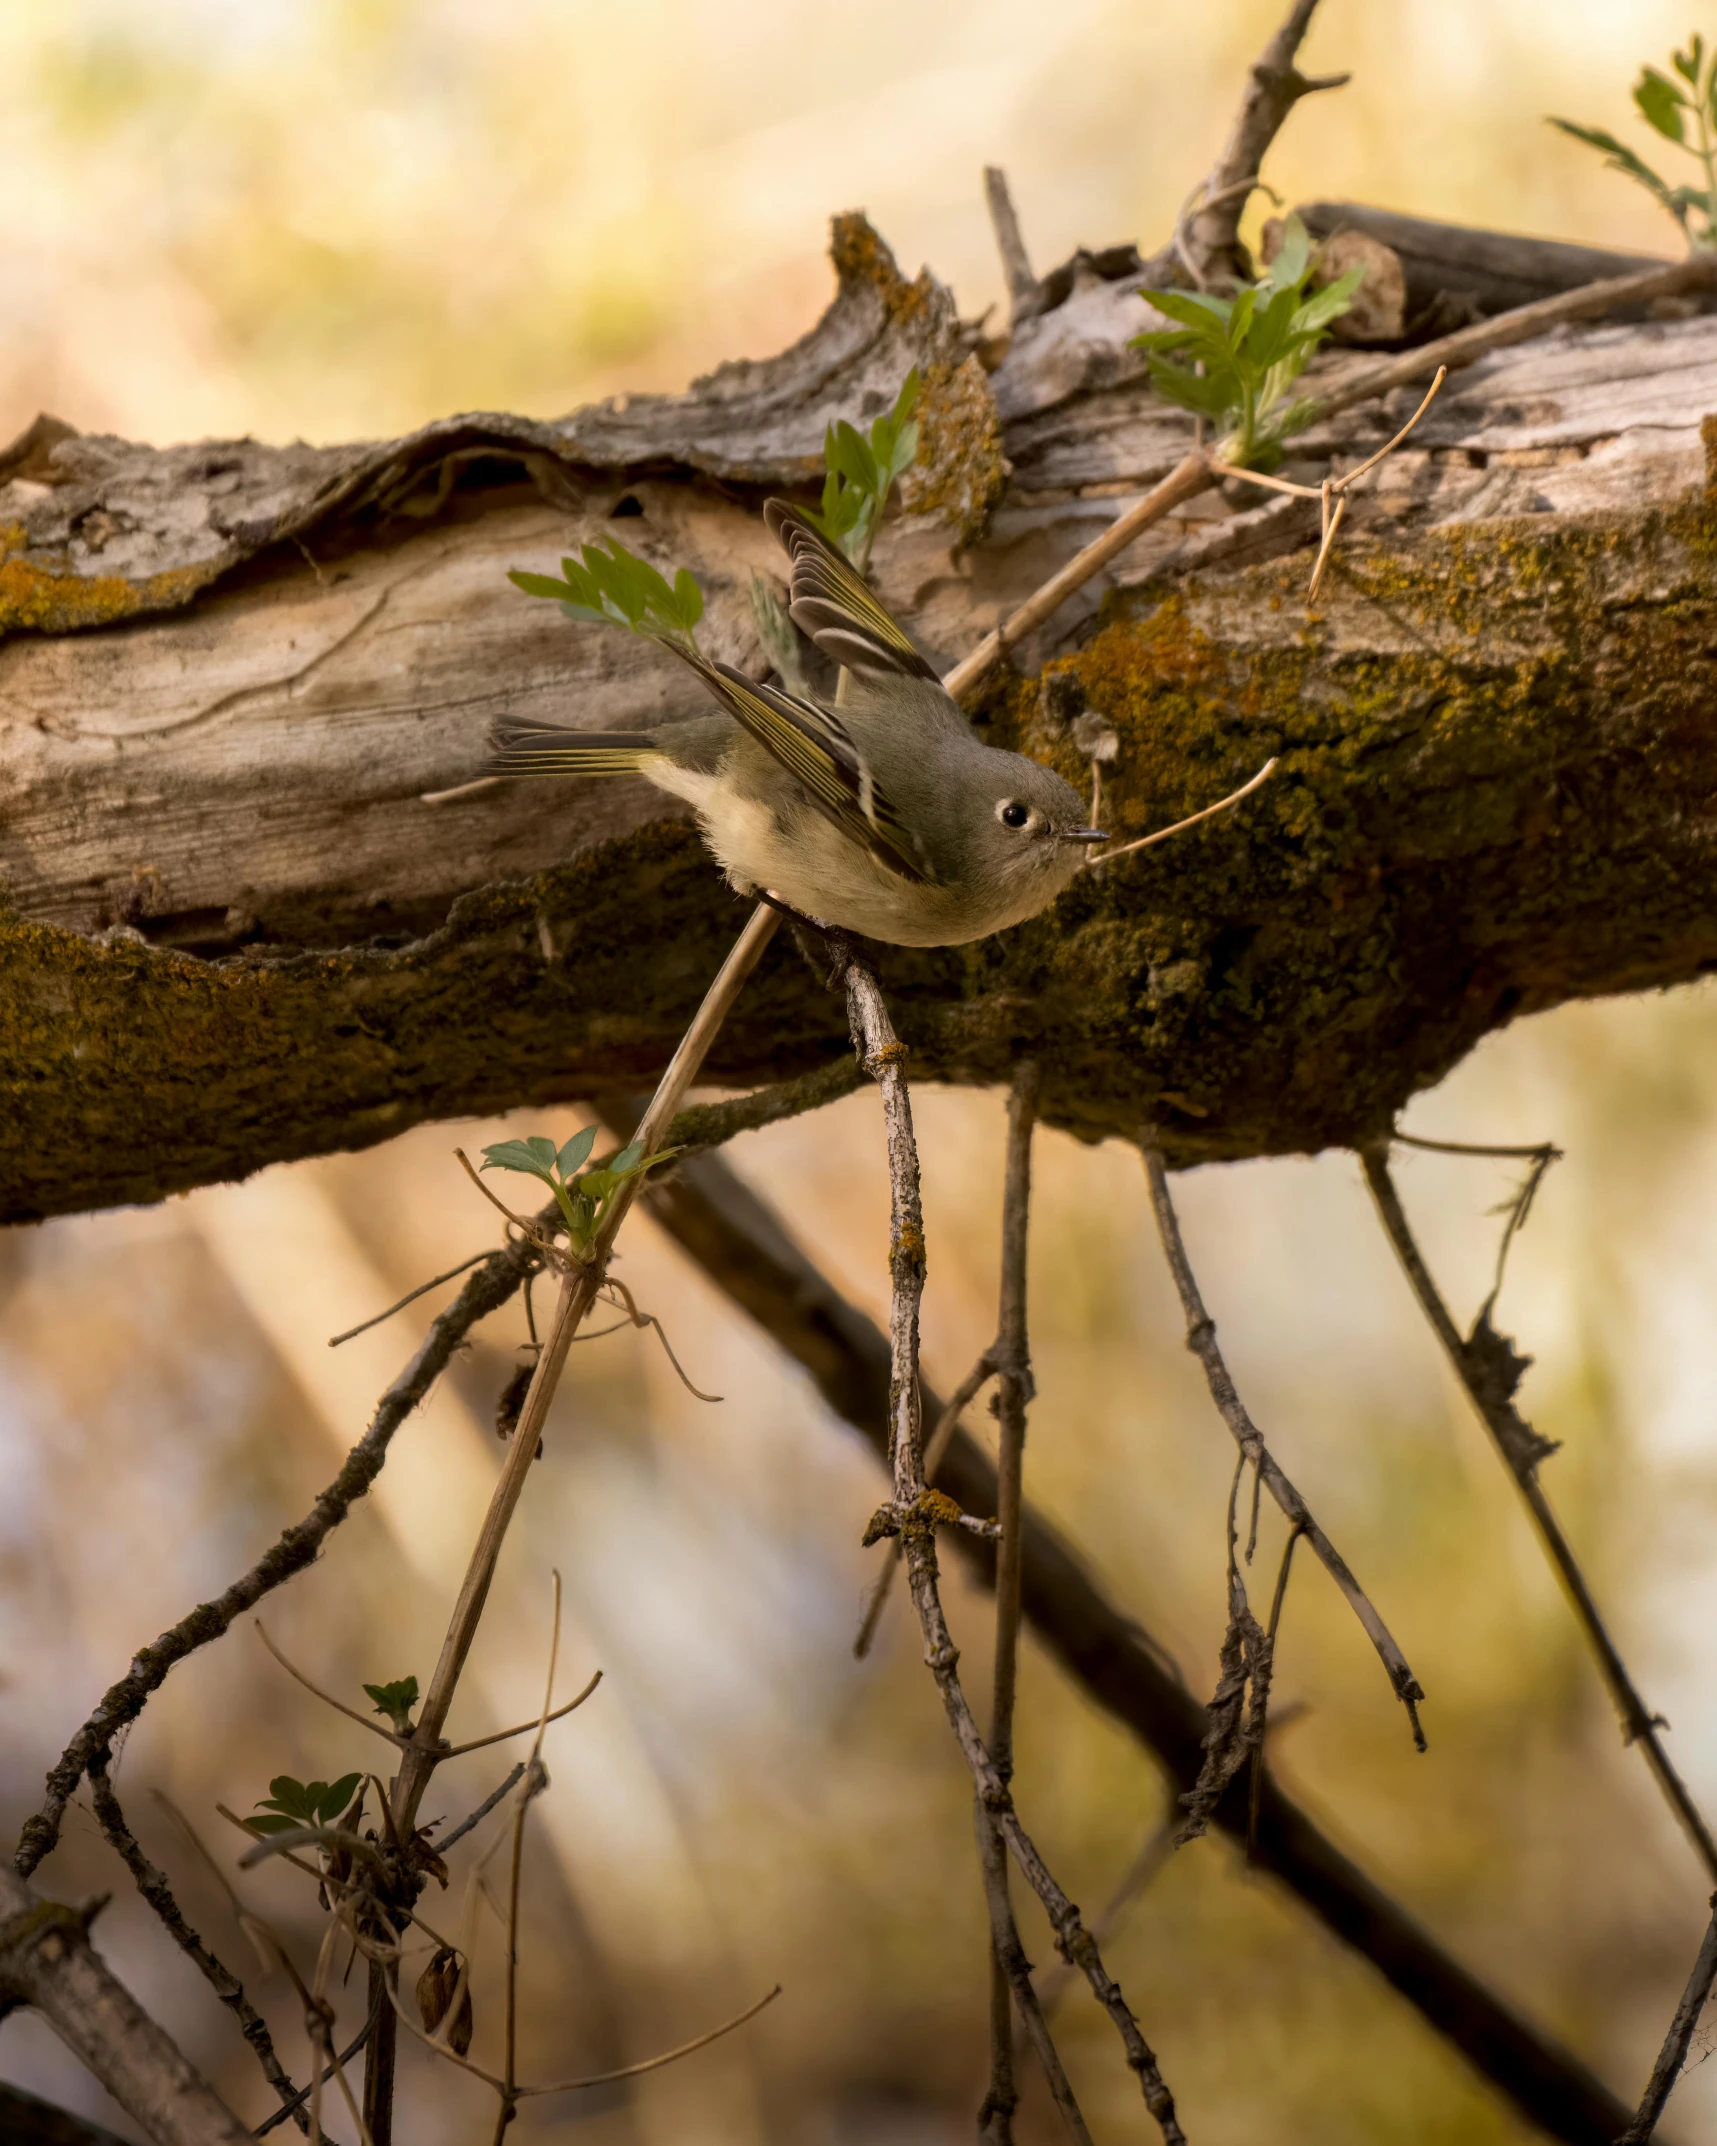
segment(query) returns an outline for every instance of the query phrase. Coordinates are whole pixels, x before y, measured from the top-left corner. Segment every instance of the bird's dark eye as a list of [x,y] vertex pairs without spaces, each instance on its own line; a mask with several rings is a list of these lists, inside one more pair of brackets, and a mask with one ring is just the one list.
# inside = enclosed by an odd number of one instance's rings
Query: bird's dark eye
[[1009,801],[1000,806],[998,816],[1003,824],[1015,830],[1026,826],[1030,817],[1029,809],[1025,804],[1015,801]]

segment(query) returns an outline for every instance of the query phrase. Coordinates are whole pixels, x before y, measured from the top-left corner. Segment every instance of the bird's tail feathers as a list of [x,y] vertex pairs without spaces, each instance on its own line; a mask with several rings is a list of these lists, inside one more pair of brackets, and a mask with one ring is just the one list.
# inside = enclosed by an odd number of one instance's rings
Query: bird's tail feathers
[[583,731],[551,725],[530,724],[504,717],[491,729],[489,773],[504,776],[562,776],[642,773],[649,761],[660,756],[660,749],[649,734]]

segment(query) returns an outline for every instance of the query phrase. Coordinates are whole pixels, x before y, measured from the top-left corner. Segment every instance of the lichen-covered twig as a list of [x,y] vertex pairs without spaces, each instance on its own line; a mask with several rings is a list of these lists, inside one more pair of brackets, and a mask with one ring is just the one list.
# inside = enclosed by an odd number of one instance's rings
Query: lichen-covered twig
[[1493,1297],[1487,1300],[1469,1337],[1462,1338],[1414,1238],[1389,1167],[1387,1141],[1363,1147],[1360,1159],[1383,1227],[1426,1318],[1522,1496],[1540,1541],[1564,1588],[1620,1716],[1626,1741],[1639,1744],[1664,1796],[1712,1878],[1717,1880],[1717,1841],[1668,1754],[1660,1732],[1667,1724],[1646,1705],[1610,1634],[1582,1570],[1537,1477],[1538,1466],[1555,1448],[1522,1417],[1512,1397],[1529,1363],[1490,1322]]
[[1052,1875],[1018,1816],[1009,1790],[980,1734],[956,1672],[959,1657],[940,1601],[934,1523],[920,1517],[925,1499],[919,1373],[919,1310],[926,1273],[918,1163],[903,1065],[906,1050],[895,1034],[874,975],[850,943],[837,940],[837,956],[856,1050],[882,1093],[891,1189],[889,1454],[911,1593],[926,1643],[926,1657],[984,1810],[1047,1912],[1059,1948],[1083,1973],[1120,2034],[1127,2058],[1167,2146],[1185,2146],[1174,2103],[1152,2051],[1074,1905]]
[[127,1866],[142,1897],[234,2018],[268,2081],[282,2101],[281,2117],[289,2116],[306,2135],[310,2125],[302,2110],[303,2096],[279,2060],[267,2023],[250,2003],[239,1978],[217,1957],[183,1915],[164,1873],[147,1858],[129,1827],[110,1780],[106,1753],[90,1762],[88,1777],[96,1817],[103,1833]]
[[1358,1618],[1384,1666],[1393,1690],[1406,1708],[1418,1749],[1426,1748],[1416,1709],[1425,1693],[1385,1623],[1339,1553],[1315,1521],[1301,1495],[1276,1462],[1239,1397],[1216,1340],[1216,1325],[1207,1311],[1187,1255],[1168,1182],[1166,1165],[1153,1131],[1147,1130],[1141,1144],[1152,1203],[1166,1256],[1186,1320],[1187,1346],[1201,1362],[1213,1401],[1240,1450],[1291,1525],[1305,1537]]
[[1685,2061],[1692,2036],[1717,1976],[1717,1898],[1713,1899],[1713,1913],[1691,1972],[1633,2122],[1617,2142],[1617,2146],[1647,2146]]

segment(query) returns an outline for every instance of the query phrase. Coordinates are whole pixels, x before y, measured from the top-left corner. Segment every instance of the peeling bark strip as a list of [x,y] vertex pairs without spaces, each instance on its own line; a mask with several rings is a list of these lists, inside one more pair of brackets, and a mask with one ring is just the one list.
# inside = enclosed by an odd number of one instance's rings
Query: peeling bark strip
[[[1187,448],[1186,424],[1148,395],[1126,341],[1148,314],[1134,290],[1079,284],[1027,324],[997,374],[981,373],[940,285],[904,279],[862,218],[836,226],[837,300],[813,333],[778,359],[726,367],[682,398],[638,397],[551,424],[474,416],[381,447],[270,450],[245,442],[156,451],[35,429],[0,472],[0,916],[0,1215],[9,1220],[159,1196],[285,1158],[375,1142],[422,1120],[646,1081],[663,1064],[739,912],[661,795],[632,782],[498,786],[436,806],[421,799],[477,775],[496,710],[631,729],[684,691],[663,657],[621,636],[574,630],[506,589],[506,566],[547,564],[625,511],[627,541],[700,576],[716,653],[756,665],[746,584],[777,566],[753,508],[758,492],[810,476],[829,415],[864,416],[916,361],[932,381],[917,499],[952,519],[965,551],[925,515],[891,523],[878,553],[881,590],[946,664],[1162,477]],[[1087,783],[1075,719],[1089,709],[1121,740],[1104,778],[1105,821],[1133,837],[1213,800],[1278,751],[1282,770],[1237,816],[1082,881],[1051,915],[975,949],[886,957],[882,977],[924,1076],[988,1082],[1042,1046],[1047,1119],[1093,1136],[1157,1119],[1172,1163],[1360,1139],[1516,1012],[1689,978],[1717,959],[1717,748],[1708,723],[1717,621],[1717,512],[1701,496],[1700,412],[1717,412],[1717,320],[1558,332],[1473,365],[1357,501],[1318,612],[1304,608],[1303,522],[1206,494],[1119,559],[1023,658],[1050,676],[992,688],[991,731]],[[778,951],[719,1046],[711,1076],[748,1085],[825,1065],[844,1050],[832,1008]],[[1293,473],[1312,481],[1380,445],[1418,397],[1414,391],[1329,422],[1297,444]],[[1314,385],[1336,387],[1354,359],[1334,355]],[[1175,579],[1177,553],[1221,563]]]

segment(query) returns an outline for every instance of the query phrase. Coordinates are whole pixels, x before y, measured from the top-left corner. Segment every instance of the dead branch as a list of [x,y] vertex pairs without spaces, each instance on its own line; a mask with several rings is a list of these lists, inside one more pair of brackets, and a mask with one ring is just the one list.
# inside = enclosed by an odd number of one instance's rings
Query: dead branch
[[[996,1412],[999,1434],[996,1511],[1000,1534],[997,1556],[990,1754],[999,1779],[1011,1785],[1020,1615],[1022,1482],[1027,1410],[1035,1388],[1029,1353],[1027,1263],[1032,1141],[1040,1082],[1036,1065],[1028,1060],[1016,1068],[1009,1103],[1001,1238],[1002,1242],[997,1340],[989,1355],[997,1377]],[[995,1824],[980,1802],[976,1815],[992,1917],[991,2085],[984,2106],[998,2115],[993,2134],[1001,2146],[1011,2146],[1013,2055],[1009,1996],[1027,1978],[1008,1899],[1007,1865]],[[1050,2050],[1052,2088],[1060,2069],[1046,2023],[1031,2020],[1022,2003],[1022,2018],[1040,2052]],[[1084,2127],[1063,2076],[1056,2098],[1071,2126]]]
[[1713,1899],[1713,1914],[1636,2115],[1616,2146],[1648,2146],[1670,2094],[1684,2064],[1693,2033],[1717,1976],[1717,1899]]
[[[1266,1767],[1262,1771],[1256,1857],[1331,1933],[1356,1950],[1527,2119],[1567,2146],[1611,2146],[1633,2113],[1582,2064],[1443,1949],[1421,1923],[1361,1870],[1287,1795]],[[689,1258],[812,1378],[829,1409],[864,1438],[881,1461],[887,1455],[891,1347],[874,1323],[845,1299],[795,1244],[772,1209],[717,1157],[705,1155],[646,1193],[647,1208]],[[1142,1740],[1181,1790],[1191,1789],[1199,1773],[1206,1717],[1157,1642],[1107,1596],[1075,1548],[1028,1502],[1022,1514],[1022,1610],[1041,1642],[1092,1700]],[[993,1512],[998,1499],[994,1466],[975,1439],[956,1431],[949,1443],[940,1484],[966,1511]],[[1215,1812],[1214,1824],[1241,1845],[1247,1838],[1248,1798],[1237,1783]],[[993,1585],[994,1551],[987,1543],[957,1533],[952,1543],[981,1581]],[[606,1098],[601,1114],[619,1132],[630,1123],[624,1105]],[[926,1388],[923,1405],[935,1415],[940,1400]]]
[[105,1753],[87,1768],[95,1815],[104,1835],[125,1863],[140,1893],[177,1945],[187,1955],[234,2018],[264,2074],[283,2104],[281,2115],[291,2113],[301,2132],[310,2128],[300,2106],[303,2097],[279,2061],[268,2026],[248,2000],[239,1978],[215,1955],[183,1916],[164,1873],[145,1856],[126,1820],[111,1783]]
[[1537,1477],[1538,1466],[1555,1448],[1532,1428],[1515,1405],[1514,1394],[1529,1363],[1490,1322],[1488,1299],[1469,1336],[1463,1341],[1414,1238],[1389,1167],[1387,1141],[1362,1148],[1361,1161],[1381,1222],[1416,1299],[1524,1501],[1543,1548],[1563,1586],[1621,1719],[1625,1742],[1639,1744],[1665,1798],[1711,1876],[1717,1879],[1717,1842],[1669,1756],[1660,1732],[1667,1724],[1646,1705],[1616,1647],[1584,1574]]
[[452,1305],[436,1319],[418,1350],[378,1403],[371,1423],[332,1482],[323,1490],[304,1519],[291,1526],[256,1564],[214,1599],[198,1606],[134,1657],[127,1674],[110,1687],[47,1776],[45,1805],[24,1826],[14,1860],[19,1874],[27,1877],[55,1845],[66,1802],[93,1761],[107,1757],[119,1732],[138,1718],[149,1698],[179,1661],[219,1637],[268,1593],[314,1562],[327,1538],[374,1483],[396,1430],[432,1387],[474,1325],[507,1302],[541,1261],[530,1246],[514,1243],[490,1255],[472,1275]]
[[19,2003],[33,2007],[157,2146],[247,2146],[251,2135],[216,2096],[164,2031],[148,2016],[92,1950],[88,1927],[101,1902],[80,1911],[40,1897],[10,1868],[0,1867],[0,2013]]
[[[904,1067],[905,1048],[896,1036],[874,976],[849,942],[836,941],[855,1049],[882,1093],[891,1189],[889,1450],[896,1512],[904,1541],[909,1585],[926,1643],[927,1659],[977,1791],[979,1803],[1045,1908],[1063,1956],[1080,1967],[1114,2024],[1166,2146],[1185,2146],[1172,2099],[1148,2043],[1072,1902],[1053,1877],[1018,1818],[1007,1782],[984,1743],[957,1676],[958,1655],[940,1601],[933,1522],[920,1518],[928,1493],[923,1474],[918,1321],[926,1265],[916,1154]],[[997,1946],[1005,1945],[1005,1931],[996,1931]]]
[[1009,296],[1011,325],[1017,326],[1039,310],[1043,298],[1038,278],[1032,268],[1004,170],[988,165],[984,170],[985,195]]
[[1351,79],[1347,74],[1317,78],[1303,76],[1293,64],[1318,0],[1295,0],[1289,14],[1251,70],[1243,102],[1228,143],[1177,227],[1174,249],[1199,289],[1215,281],[1237,281],[1249,276],[1250,266],[1238,244],[1238,229],[1247,201],[1258,184],[1263,159],[1295,104],[1306,95],[1339,87]]
[[1154,1133],[1147,1131],[1142,1148],[1151,1198],[1170,1271],[1177,1287],[1187,1328],[1187,1346],[1202,1364],[1213,1401],[1241,1452],[1292,1526],[1303,1533],[1371,1639],[1395,1692],[1407,1710],[1417,1748],[1426,1748],[1416,1709],[1425,1695],[1391,1633],[1346,1563],[1313,1518],[1303,1498],[1273,1458],[1240,1399],[1218,1345],[1215,1324],[1206,1309],[1188,1258],[1169,1187],[1165,1162]]

